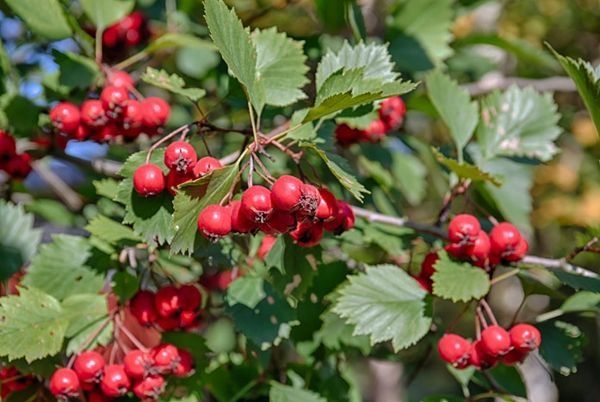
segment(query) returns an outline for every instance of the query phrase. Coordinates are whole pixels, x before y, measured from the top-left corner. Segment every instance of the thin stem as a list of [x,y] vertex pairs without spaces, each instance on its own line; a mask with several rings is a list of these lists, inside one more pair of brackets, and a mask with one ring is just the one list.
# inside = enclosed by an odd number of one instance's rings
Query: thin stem
[[115,69],[120,70],[124,70],[131,66],[132,65],[142,60],[148,56],[148,53],[143,50],[142,50],[119,63],[115,65],[114,66]]
[[489,305],[486,301],[485,299],[481,299],[480,302],[480,304],[486,312],[488,316],[489,319],[491,320],[493,324],[497,326],[499,324],[498,323]]
[[481,307],[477,307],[476,312],[477,316],[483,327],[483,328],[487,328],[488,326],[488,324],[483,313],[481,309]]
[[468,303],[466,303],[462,310],[459,313],[448,326],[447,331],[451,331],[453,328],[458,322],[462,317],[468,310],[471,304],[470,302]]
[[115,318],[115,322],[117,326],[123,333],[133,344],[136,348],[144,352],[148,352],[148,348],[144,345],[125,327],[121,321],[120,315],[119,317],[118,314]]
[[475,326],[476,340],[480,340],[481,338],[481,324],[479,319],[477,318],[479,317],[475,317]]
[[108,316],[105,320],[96,330],[92,332],[84,342],[78,349],[77,352],[72,355],[69,361],[67,366],[68,368],[72,367],[75,359],[79,353],[88,348],[104,329],[108,326],[112,319],[112,316]]
[[519,269],[515,269],[510,271],[509,271],[497,276],[490,281],[490,285],[493,285],[498,283],[502,281],[519,273],[520,271]]
[[254,138],[254,143],[255,141],[256,146],[258,146],[259,142],[257,126],[252,105],[248,101],[248,107],[251,125]]
[[511,328],[515,323],[517,320],[519,315],[525,304],[526,300],[528,296],[526,295],[524,295],[510,322],[512,322],[510,324]]
[[250,189],[253,185],[254,165],[254,160],[253,155],[252,155],[249,160],[249,167],[248,171],[247,184]]
[[153,151],[159,147],[160,145],[164,143],[178,134],[187,130],[192,126],[198,123],[194,122],[192,123],[186,124],[178,128],[165,136],[151,146],[148,151],[146,158],[147,165],[150,161],[151,156]]
[[572,260],[578,255],[583,252],[591,251],[596,243],[600,241],[600,237],[594,237],[591,239],[583,246],[575,248],[565,259],[566,261],[570,261]]
[[102,44],[102,39],[104,28],[99,28],[96,30],[95,37],[95,60],[98,65],[102,64],[103,55]]

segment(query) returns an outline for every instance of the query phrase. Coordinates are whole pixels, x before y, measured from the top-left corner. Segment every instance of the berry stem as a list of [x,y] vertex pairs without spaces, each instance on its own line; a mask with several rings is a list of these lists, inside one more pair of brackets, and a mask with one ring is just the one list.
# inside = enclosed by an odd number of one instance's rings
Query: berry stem
[[480,306],[478,306],[476,311],[477,315],[477,316],[483,327],[483,328],[487,328],[488,326],[488,324],[482,311]]
[[148,352],[148,348],[139,341],[139,339],[134,336],[123,324],[119,315],[115,315],[115,321],[116,327],[118,327],[127,338],[133,343],[135,347],[144,352]]
[[519,273],[520,271],[519,269],[515,269],[510,271],[509,271],[497,276],[490,281],[490,285],[494,285]]
[[479,319],[477,318],[473,321],[475,321],[475,327],[476,339],[479,340],[481,339],[481,324]]
[[480,304],[483,308],[487,314],[488,318],[491,320],[494,325],[498,325],[498,323],[489,305],[485,299],[481,299],[480,302]]
[[193,122],[184,125],[176,129],[159,140],[150,147],[147,154],[146,159],[146,164],[150,163],[150,159],[153,151],[159,147],[160,145],[182,132],[189,131],[190,127],[191,127],[199,123]]
[[109,324],[111,322],[113,313],[111,313],[97,329],[91,333],[81,346],[78,348],[77,352],[72,355],[67,365],[67,368],[71,368],[74,362],[76,357],[82,352],[88,348],[99,335]]

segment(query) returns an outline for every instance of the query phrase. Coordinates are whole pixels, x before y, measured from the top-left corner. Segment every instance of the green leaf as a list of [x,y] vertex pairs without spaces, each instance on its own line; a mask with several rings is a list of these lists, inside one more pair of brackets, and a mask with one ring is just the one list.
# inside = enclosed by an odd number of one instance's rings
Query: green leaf
[[502,183],[499,178],[489,173],[482,170],[477,166],[464,162],[459,162],[443,155],[439,150],[432,148],[432,151],[438,162],[445,166],[453,172],[460,178],[467,179],[476,182],[480,181],[484,182],[488,182],[498,187],[502,186]]
[[316,393],[311,391],[285,385],[271,380],[271,387],[269,393],[269,402],[326,402],[326,400]]
[[596,312],[600,311],[600,293],[591,292],[587,291],[581,291],[576,293],[571,296],[561,305],[560,310],[565,313],[579,312],[583,312],[588,311]]
[[67,346],[67,354],[78,353],[85,349],[92,349],[99,345],[106,345],[112,338],[112,323],[109,319],[108,314],[107,300],[105,295],[83,294],[70,296],[61,303],[64,310],[64,315],[68,318],[70,323],[65,334],[67,338],[71,338]]
[[2,261],[0,268],[0,280],[7,279],[20,269],[35,253],[41,239],[41,230],[33,228],[34,219],[33,215],[24,213],[23,206],[10,203],[0,199],[0,261]]
[[81,0],[81,5],[84,11],[98,29],[103,29],[121,19],[131,12],[134,6],[135,2],[134,0]]
[[477,130],[477,138],[483,152],[483,156],[488,159],[497,156],[522,156],[547,161],[551,159],[558,151],[554,143],[562,130],[557,124],[560,117],[557,111],[557,106],[549,93],[541,94],[530,88],[522,89],[516,86],[512,86],[503,93],[496,91],[490,94],[481,101],[481,120]]
[[61,202],[51,199],[37,198],[25,206],[26,210],[31,213],[33,213],[41,217],[45,220],[56,225],[66,227],[73,226],[76,215],[72,212]]
[[252,309],[262,300],[264,299],[266,295],[263,289],[264,281],[262,277],[246,275],[238,278],[230,284],[227,290],[227,300],[229,305],[234,305],[238,303],[242,304]]
[[66,331],[69,325],[69,320],[65,317],[64,312],[59,302],[53,297],[36,288],[19,288],[19,295],[0,298],[0,341],[0,356],[6,356],[11,360],[21,358],[25,358],[28,362],[58,353],[61,348]]
[[72,32],[63,12],[63,10],[58,0],[6,0],[6,4],[21,18],[22,18],[33,32],[47,39],[56,40],[67,38],[71,36]]
[[96,62],[90,58],[70,52],[62,53],[57,50],[53,50],[52,54],[56,63],[58,64],[60,72],[58,82],[59,85],[68,87],[69,89],[74,88],[86,89],[94,84],[100,77],[100,71]]
[[391,340],[395,351],[404,349],[414,344],[428,332],[432,322],[428,294],[403,270],[393,265],[367,266],[366,272],[349,277],[349,282],[339,290],[339,297],[333,308],[334,312],[344,318],[349,323],[356,325],[354,335],[370,335],[371,344]]
[[140,288],[141,283],[140,278],[129,273],[124,271],[120,271],[115,274],[112,279],[113,280],[112,289],[119,299],[119,301],[123,304],[130,299],[133,298]]
[[558,53],[551,47],[547,45],[554,54],[564,69],[574,82],[579,93],[585,104],[587,109],[590,114],[595,125],[598,133],[600,133],[600,72],[594,69],[591,64],[581,59],[575,60],[569,57],[563,56]]
[[247,95],[259,115],[265,103],[265,97],[264,88],[256,83],[257,71],[257,53],[250,36],[249,30],[244,28],[234,9],[229,9],[222,0],[205,0],[204,4],[205,10],[205,18],[210,34],[222,57],[227,64],[232,75],[245,87]]
[[198,180],[186,184],[177,194],[174,201],[174,214],[173,218],[176,231],[171,246],[171,253],[185,253],[189,254],[193,253],[196,236],[200,236],[197,229],[197,219],[200,212],[208,205],[220,203],[234,185],[238,174],[238,164],[233,164],[216,170]]
[[358,201],[362,202],[364,198],[363,194],[369,194],[370,192],[352,175],[346,171],[347,167],[347,163],[341,156],[324,151],[313,144],[306,144],[305,146],[315,152],[323,161],[332,173],[338,180]]
[[426,177],[427,175],[427,169],[421,160],[414,155],[395,151],[392,155],[392,163],[391,172],[395,180],[395,185],[410,204],[415,205],[419,204],[423,199],[426,193],[427,187]]
[[402,71],[421,71],[428,70],[436,66],[440,66],[445,59],[452,55],[453,51],[448,45],[452,38],[451,29],[454,15],[452,0],[410,0],[404,2],[398,13],[392,21],[391,26],[400,32],[391,31],[392,35],[391,39],[390,51],[395,61]]
[[600,279],[593,277],[588,277],[571,273],[566,272],[559,270],[553,272],[560,281],[577,290],[583,289],[584,290],[600,293]]
[[213,353],[227,353],[232,351],[236,345],[236,334],[232,322],[226,318],[221,318],[209,326],[206,330],[204,334],[206,341],[206,345]]
[[476,103],[472,101],[467,91],[459,87],[457,83],[448,76],[439,71],[435,71],[427,76],[426,81],[428,95],[436,109],[449,129],[460,155],[463,149],[471,138],[478,122],[478,108]]
[[[527,398],[527,390],[520,372],[516,367],[503,365],[498,365],[493,368],[489,369],[488,374],[502,389],[504,389],[512,395],[524,398]],[[489,384],[487,377],[483,375],[479,370],[474,376],[482,383]]]
[[577,366],[583,359],[583,354],[582,349],[585,342],[585,337],[578,327],[562,321],[549,321],[540,324],[537,326],[541,333],[542,337],[542,343],[540,347],[540,354],[553,369],[566,376],[577,372]]
[[277,106],[286,106],[306,98],[306,94],[302,91],[302,87],[308,82],[306,75],[309,69],[306,63],[306,57],[303,51],[303,42],[296,41],[288,37],[283,33],[279,33],[275,27],[265,30],[255,30],[252,34],[251,38],[256,49],[257,57],[256,72],[258,77],[257,84],[264,88],[265,104]]
[[91,235],[99,238],[111,244],[134,244],[142,241],[140,237],[130,228],[103,215],[96,215],[85,228]]
[[167,50],[175,48],[185,48],[209,50],[217,50],[216,46],[212,43],[210,41],[199,38],[195,36],[182,33],[168,32],[150,42],[143,52],[150,54],[162,50]]
[[363,69],[363,77],[366,79],[376,79],[384,83],[394,82],[400,75],[393,71],[394,65],[388,52],[387,45],[372,43],[368,45],[362,42],[352,46],[345,40],[343,46],[337,52],[330,50],[323,57],[317,68],[316,77],[315,76],[317,89],[320,89],[324,82],[333,74],[341,70]]
[[42,246],[39,253],[34,257],[23,280],[23,285],[37,288],[60,300],[75,294],[97,293],[102,289],[105,279],[85,264],[91,255],[89,242],[85,238],[61,234],[53,236],[53,242]]
[[435,272],[432,277],[433,283],[433,293],[437,296],[457,302],[461,301],[465,302],[474,299],[479,299],[487,294],[490,288],[490,282],[487,273],[482,269],[467,263],[456,262],[451,260],[446,253],[439,253],[439,258],[435,265]]
[[109,178],[105,178],[103,179],[92,181],[98,195],[105,197],[113,201],[117,196],[119,188],[119,183],[115,179]]
[[37,106],[29,99],[19,95],[14,95],[7,98],[3,111],[7,119],[8,123],[13,129],[14,133],[19,137],[27,137],[31,135],[31,132],[36,130],[38,125],[38,120],[41,108]]
[[[172,214],[173,210],[172,199],[166,191],[159,195],[151,197],[142,197],[134,191],[132,178],[136,169],[145,162],[147,151],[140,151],[130,156],[125,162],[119,174],[125,178],[119,183],[118,193],[115,200],[125,205],[125,215],[122,223],[133,224],[133,228],[146,242],[159,245],[170,242],[174,235]],[[150,162],[162,167],[165,173],[169,170],[163,164],[164,149],[157,149],[152,155]]]
[[173,93],[181,95],[187,98],[192,102],[196,102],[206,94],[205,90],[198,88],[185,88],[185,83],[183,79],[176,74],[169,74],[164,70],[159,70],[149,67],[148,66],[141,78],[143,81],[154,86],[167,90]]
[[341,351],[348,346],[357,348],[365,355],[369,354],[370,346],[369,337],[364,335],[354,335],[354,326],[346,323],[344,319],[330,311],[326,311],[321,317],[323,322],[322,326],[315,334],[315,339],[319,341],[329,349],[337,351]]

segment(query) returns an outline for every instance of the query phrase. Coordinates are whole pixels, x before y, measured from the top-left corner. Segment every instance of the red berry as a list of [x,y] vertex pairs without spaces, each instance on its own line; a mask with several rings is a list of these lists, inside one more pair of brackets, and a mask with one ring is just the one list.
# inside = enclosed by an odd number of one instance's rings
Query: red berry
[[521,235],[518,229],[510,223],[506,222],[502,222],[494,226],[490,232],[490,240],[492,253],[496,254],[502,257],[506,254],[510,253],[518,244],[521,238]]
[[435,272],[434,266],[439,258],[438,253],[434,251],[427,253],[421,265],[421,270],[419,274],[420,277],[426,279],[430,279]]
[[385,123],[381,119],[377,119],[372,121],[366,129],[361,132],[361,138],[366,141],[374,143],[379,142],[386,134],[388,129]]
[[107,365],[104,370],[104,375],[100,383],[100,387],[103,393],[107,396],[116,398],[125,395],[128,391],[131,385],[130,380],[126,373],[123,365]]
[[99,391],[91,391],[87,396],[87,402],[109,402],[110,400],[109,398]]
[[444,334],[438,343],[438,351],[442,359],[446,362],[451,364],[456,367],[463,368],[468,364],[469,358],[469,352],[471,347],[470,342],[458,335],[454,334]]
[[511,366],[514,365],[522,363],[528,355],[529,351],[525,350],[516,349],[512,349],[505,355],[501,358],[503,364]]
[[514,249],[504,253],[503,258],[507,261],[512,262],[516,262],[522,260],[525,256],[528,250],[528,244],[527,240],[521,237],[518,244]]
[[395,96],[386,99],[382,101],[380,107],[378,111],[379,117],[385,124],[388,130],[392,130],[396,129],[402,125],[406,111],[406,107],[404,102],[401,97]]
[[199,313],[195,311],[191,310],[185,310],[181,312],[179,316],[178,327],[186,329],[194,327],[198,324],[198,319]]
[[165,178],[167,191],[173,196],[176,196],[178,186],[191,180],[194,178],[189,174],[182,174],[174,170],[170,170],[167,174]]
[[357,129],[351,127],[346,124],[341,124],[336,127],[335,136],[337,141],[341,146],[346,147],[354,143],[358,142],[361,137],[361,131]]
[[418,276],[414,277],[413,277],[422,289],[429,293],[433,292],[432,291],[432,282],[428,279]]
[[182,349],[178,349],[178,353],[180,358],[178,362],[173,370],[173,375],[177,377],[185,377],[191,374],[194,369],[194,360],[191,354],[186,350]]
[[191,173],[197,161],[197,155],[194,149],[188,142],[182,141],[175,141],[166,148],[164,156],[164,164],[170,169],[176,171],[181,174]]
[[142,290],[137,293],[130,302],[130,310],[132,314],[142,326],[149,326],[153,324],[159,316],[155,306],[155,294],[146,290]]
[[273,211],[273,206],[271,198],[271,191],[264,187],[259,185],[254,185],[246,190],[242,195],[241,204],[241,210],[250,221],[258,223],[265,223]]
[[271,215],[266,223],[259,225],[260,229],[267,234],[273,235],[287,233],[295,228],[297,223],[295,215],[292,213],[279,210],[275,209]]
[[119,134],[121,130],[115,123],[109,123],[104,125],[94,132],[92,139],[98,142],[108,142],[116,138]]
[[14,179],[23,179],[27,177],[32,170],[31,163],[31,159],[30,154],[25,153],[14,155],[6,164],[4,168],[8,175],[9,175]]
[[130,99],[125,102],[122,118],[122,125],[125,130],[129,133],[134,133],[137,135],[141,130],[142,125],[143,121],[143,112],[141,103],[138,100]]
[[331,221],[324,223],[324,228],[329,231],[335,234],[340,234],[354,227],[355,221],[355,216],[350,205],[343,201],[338,201],[338,212],[336,217]]
[[112,48],[118,46],[120,39],[120,29],[115,25],[107,27],[104,31],[102,35],[102,43],[104,47]]
[[140,195],[144,197],[153,196],[158,194],[165,190],[166,181],[161,168],[154,164],[148,163],[137,168],[133,176],[133,183],[135,191]]
[[481,340],[477,340],[471,344],[469,360],[469,364],[479,369],[486,369],[491,367],[495,365],[497,360],[496,357],[491,356],[487,354],[483,347]]
[[80,112],[77,106],[69,102],[60,102],[51,109],[49,116],[55,128],[64,133],[71,134],[75,132],[79,126],[80,120]]
[[216,205],[209,205],[201,211],[198,217],[198,230],[206,237],[210,240],[216,240],[221,237],[228,235],[232,229],[231,210],[227,207]]
[[120,88],[124,88],[128,90],[134,87],[134,83],[133,79],[127,72],[119,70],[111,70],[107,76],[107,85],[116,87]]
[[511,344],[514,348],[529,351],[537,349],[541,343],[541,333],[536,327],[529,324],[517,324],[511,328],[509,332]]
[[180,357],[177,349],[174,345],[168,344],[161,344],[152,349],[151,354],[153,361],[153,369],[160,373],[164,374],[169,373],[175,368],[180,361]]
[[102,103],[103,107],[106,111],[107,115],[112,118],[116,118],[122,115],[129,97],[128,90],[122,87],[110,86],[106,86],[102,91],[100,95],[100,99]]
[[198,309],[200,307],[202,296],[200,292],[196,286],[188,284],[189,285],[184,285],[179,288],[179,294],[181,309],[190,311]]
[[315,217],[318,207],[321,201],[321,196],[318,188],[310,184],[304,184],[302,187],[300,200],[297,212],[299,215],[307,217],[311,219]]
[[16,153],[16,143],[14,137],[8,133],[0,129],[0,163],[9,161]]
[[465,214],[461,214],[454,217],[450,222],[448,229],[448,236],[451,242],[463,244],[470,244],[474,242],[481,229],[479,222],[473,215]]
[[82,103],[80,113],[81,117],[81,121],[87,126],[92,127],[99,128],[106,124],[108,120],[106,115],[105,110],[100,100],[87,100]]
[[260,260],[264,260],[274,245],[277,240],[278,239],[274,236],[270,235],[265,235],[263,239],[262,240],[257,252],[257,256]]
[[166,331],[171,331],[176,329],[180,327],[180,322],[179,318],[176,314],[175,316],[167,317],[163,317],[159,316],[155,323],[160,327],[161,330]]
[[97,382],[101,377],[105,365],[105,361],[102,355],[94,351],[85,351],[78,355],[73,364],[73,369],[81,382]]
[[323,236],[323,224],[320,222],[313,222],[309,220],[304,220],[299,222],[294,230],[290,232],[290,235],[294,240],[296,244],[302,247],[312,247],[320,243]]
[[92,136],[92,129],[87,126],[83,124],[80,124],[75,132],[71,134],[71,138],[77,141],[83,141],[87,139],[91,136]]
[[50,379],[49,386],[51,392],[54,396],[65,399],[71,397],[76,397],[79,392],[80,383],[77,374],[73,370],[66,368],[60,368],[54,372]]
[[141,379],[147,375],[153,363],[152,359],[148,353],[135,349],[137,350],[132,350],[126,354],[123,360],[123,364],[125,372],[130,379],[137,380]]
[[148,97],[142,101],[143,115],[143,120],[144,126],[148,127],[152,127],[163,126],[165,125],[170,115],[170,107],[168,103],[161,98],[153,97]]
[[142,400],[156,400],[163,393],[165,386],[165,381],[163,377],[159,375],[152,375],[154,376],[149,376],[134,385],[133,390],[135,395]]
[[326,222],[334,220],[337,215],[339,209],[337,200],[333,194],[328,190],[324,188],[319,188],[320,197],[320,201],[316,211],[316,218],[322,221]]
[[467,255],[469,255],[471,259],[477,266],[484,267],[488,259],[490,251],[490,241],[488,235],[484,231],[480,231],[477,236],[472,246],[469,246],[466,251]]
[[241,212],[241,201],[237,200],[233,200],[229,205],[231,214],[231,230],[236,233],[247,233],[251,232],[256,229],[256,223],[251,221],[245,214]]
[[182,302],[179,290],[173,286],[169,285],[163,287],[159,289],[154,298],[156,310],[161,317],[168,317],[173,316],[179,312],[182,308]]
[[451,256],[457,259],[464,259],[468,257],[469,246],[468,244],[454,243],[449,243],[444,246],[444,250]]
[[222,166],[219,160],[213,157],[207,156],[208,157],[203,157],[199,159],[193,168],[193,174],[195,178],[199,178],[208,174],[214,170],[222,167]]
[[491,325],[483,330],[481,336],[482,345],[486,353],[492,356],[501,356],[509,352],[511,345],[511,341],[508,331],[497,325]]
[[302,191],[304,184],[300,179],[289,175],[283,175],[275,181],[271,188],[271,199],[274,207],[282,211],[290,212],[297,209],[301,201]]

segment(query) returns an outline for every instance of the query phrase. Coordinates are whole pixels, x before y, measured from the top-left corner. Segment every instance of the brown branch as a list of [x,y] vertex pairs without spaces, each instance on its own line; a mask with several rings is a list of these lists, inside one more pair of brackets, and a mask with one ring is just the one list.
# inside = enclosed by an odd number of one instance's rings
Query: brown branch
[[598,252],[596,248],[594,247],[593,247],[596,243],[600,241],[600,238],[596,236],[591,239],[584,245],[580,247],[575,248],[566,258],[566,261],[570,261],[574,259],[575,257],[581,253],[586,252]]

